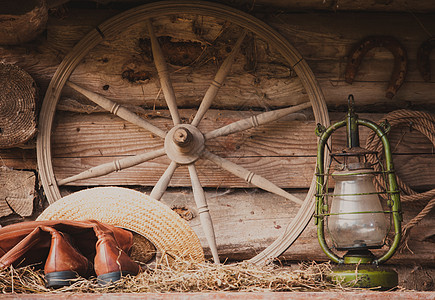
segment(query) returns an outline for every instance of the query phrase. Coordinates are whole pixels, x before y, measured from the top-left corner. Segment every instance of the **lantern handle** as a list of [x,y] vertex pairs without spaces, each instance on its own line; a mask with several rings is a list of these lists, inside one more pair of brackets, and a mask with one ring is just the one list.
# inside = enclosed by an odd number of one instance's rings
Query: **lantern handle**
[[386,261],[393,256],[397,249],[400,243],[402,234],[401,229],[402,213],[401,209],[400,194],[395,174],[390,145],[386,135],[389,130],[388,126],[386,130],[371,121],[362,119],[357,120],[358,125],[361,125],[367,127],[375,132],[382,142],[383,143],[386,168],[388,179],[388,193],[390,194],[392,205],[392,211],[394,227],[395,234],[393,242],[388,251],[384,255],[377,259],[372,262],[377,265]]
[[331,251],[327,244],[325,239],[324,228],[324,216],[323,218],[326,203],[324,203],[324,164],[325,148],[328,139],[329,139],[333,132],[342,127],[346,126],[347,122],[347,119],[336,123],[327,128],[318,125],[318,128],[321,129],[322,133],[319,139],[317,154],[316,175],[316,201],[315,220],[317,227],[317,233],[319,244],[323,251],[331,261],[341,264],[344,263],[344,259],[339,257],[335,253]]

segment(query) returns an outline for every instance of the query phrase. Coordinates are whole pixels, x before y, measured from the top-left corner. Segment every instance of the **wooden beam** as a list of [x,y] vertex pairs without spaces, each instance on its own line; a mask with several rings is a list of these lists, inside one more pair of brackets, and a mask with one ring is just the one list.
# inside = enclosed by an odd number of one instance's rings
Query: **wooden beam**
[[[270,194],[266,196],[263,192],[255,190],[220,189],[216,190],[206,190],[206,197],[214,225],[219,254],[222,259],[246,259],[253,256],[271,243],[284,231],[286,226],[296,213],[296,207],[291,202]],[[435,216],[435,212],[431,212],[417,227],[412,230],[409,242],[409,247],[414,253],[407,250],[397,252],[388,263],[401,265],[420,264],[435,267],[433,253],[435,230],[435,226],[432,221]],[[321,250],[317,240],[316,227],[313,220],[297,240],[284,254],[281,258],[292,261],[327,261],[327,257]],[[208,256],[210,256],[205,236],[201,227],[192,192],[188,190],[172,190],[163,196],[162,201],[172,208],[180,207],[190,212],[188,216],[193,216],[189,223],[198,236]],[[419,212],[419,208],[409,203],[403,203],[404,215],[404,225]],[[296,194],[301,198],[304,194]]]
[[[328,106],[332,108],[344,105],[348,94],[355,94],[357,105],[369,107],[376,104],[383,111],[412,106],[433,107],[435,103],[432,93],[435,81],[424,82],[416,67],[416,52],[421,43],[428,38],[427,32],[434,32],[433,15],[349,13],[337,15],[332,13],[282,14],[273,18],[264,17],[264,21],[280,31],[301,53],[308,62],[319,82],[325,95]],[[158,78],[151,68],[147,67],[139,57],[140,53],[136,39],[131,39],[134,30],[126,33],[124,40],[110,48],[101,47],[92,51],[93,55],[87,59],[86,65],[81,65],[72,76],[71,81],[87,83],[85,87],[117,101],[148,105],[165,105],[163,97],[156,97],[159,93]],[[38,41],[32,49],[22,47],[0,48],[0,54],[4,62],[15,63],[30,73],[43,89],[48,85],[57,65],[72,46],[104,19],[112,15],[114,11],[97,10],[72,10],[62,21],[52,16],[47,27],[48,39]],[[305,99],[300,83],[290,76],[288,68],[282,67],[271,73],[271,62],[257,60],[257,69],[253,76],[243,71],[244,63],[242,54],[232,68],[236,71],[227,78],[225,87],[220,90],[216,103],[218,107],[228,107],[236,103],[248,103],[252,107],[264,105],[264,95],[268,98],[267,105],[277,106],[302,103]],[[393,57],[389,52],[380,48],[369,52],[359,70],[354,83],[350,85],[344,82],[344,72],[348,52],[355,43],[374,32],[380,35],[391,35],[397,38],[407,49],[409,60],[409,71],[404,84],[392,100],[387,100],[384,96],[393,65]],[[195,73],[188,68],[181,70],[174,66],[170,75],[180,105],[188,105],[198,98],[191,93],[194,89],[204,95],[216,69],[212,63],[201,66],[195,66]],[[133,70],[150,72],[150,79],[140,84],[121,79],[121,74],[128,68]],[[171,26],[172,34],[177,35],[180,30]],[[74,19],[79,15],[81,22]],[[193,39],[193,35],[185,38]]]
[[[309,116],[301,113],[296,116],[297,121],[288,116],[277,122],[244,132],[214,139],[207,142],[207,149],[216,154],[241,164],[252,171],[258,172],[281,187],[304,188],[309,187],[314,169],[316,150],[316,141],[314,133],[315,123],[309,120]],[[144,152],[160,149],[163,145],[163,140],[152,135],[148,132],[108,114],[81,115],[66,113],[60,113],[59,117],[63,122],[58,122],[53,138],[54,165],[58,179],[69,177],[94,166]],[[395,168],[400,178],[417,190],[434,188],[435,179],[432,171],[434,147],[427,138],[417,131],[405,126],[393,129],[389,136],[394,155]],[[78,182],[74,184],[99,184],[154,185],[169,164],[167,158],[160,158],[134,168],[86,181]],[[202,160],[198,165],[201,182],[207,186],[248,187],[245,182],[211,164]],[[35,153],[30,149],[2,149],[0,153],[2,163],[10,168],[21,169],[36,169]],[[207,132],[253,114],[250,112],[243,112],[210,110],[199,129]],[[179,167],[171,184],[176,187],[190,185],[187,169]],[[345,147],[345,130],[339,130],[333,137],[333,151],[338,151]],[[171,120],[153,117],[150,122],[162,129],[166,129]],[[359,114],[360,117],[376,121],[382,120],[383,114]],[[363,145],[368,133],[367,128],[362,128],[360,132],[361,145]],[[343,119],[344,113],[331,114],[332,122]],[[195,113],[190,110],[181,110],[181,117],[187,118]]]
[[[276,122],[238,133],[210,140],[206,146],[211,152],[228,159],[268,179],[283,188],[305,188],[310,185],[314,171],[317,141],[314,133],[315,121],[295,121],[288,117],[281,119]],[[60,179],[72,176],[92,167],[131,155],[153,151],[162,148],[163,140],[138,127],[108,114],[81,115],[61,113],[53,137],[53,162],[56,176]],[[433,186],[434,176],[430,170],[433,163],[433,145],[421,134],[415,131],[410,132],[408,128],[398,128],[390,134],[390,139],[395,155],[396,170],[403,180],[415,188],[423,189]],[[71,183],[75,185],[116,184],[153,186],[169,164],[169,159],[162,157],[138,166],[102,177]],[[197,167],[201,182],[207,187],[245,187],[249,186],[245,181],[236,177],[206,161],[200,160]],[[253,114],[251,112],[243,112],[210,110],[201,124],[200,129],[205,133]],[[190,186],[187,169],[179,167],[171,181],[171,186]],[[333,135],[334,143],[333,151],[339,151],[345,147],[345,130],[338,130],[337,136]],[[160,128],[171,128],[170,120],[163,118],[154,118],[151,122]],[[381,114],[363,114],[359,117],[380,120]],[[362,127],[360,135],[362,146],[368,133],[368,129]],[[180,114],[183,119],[194,114],[193,110],[181,110]],[[340,114],[336,114],[337,121]]]

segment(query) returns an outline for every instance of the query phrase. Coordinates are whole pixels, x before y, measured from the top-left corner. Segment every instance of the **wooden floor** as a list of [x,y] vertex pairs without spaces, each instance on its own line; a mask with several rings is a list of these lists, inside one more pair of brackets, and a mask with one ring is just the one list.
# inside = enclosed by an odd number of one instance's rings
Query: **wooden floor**
[[270,292],[241,292],[201,293],[173,293],[161,294],[157,293],[125,294],[72,294],[68,293],[62,294],[57,293],[49,294],[29,294],[23,295],[19,294],[9,295],[2,295],[2,299],[24,299],[28,300],[33,299],[90,299],[94,300],[99,299],[153,299],[157,300],[164,299],[184,300],[221,299],[270,299],[274,300],[283,299],[304,299],[319,300],[348,299],[357,300],[361,299],[374,300],[394,300],[406,299],[419,300],[430,300],[435,299],[435,292],[414,292],[410,291],[404,292],[386,292],[360,291],[358,292],[278,292],[274,293]]

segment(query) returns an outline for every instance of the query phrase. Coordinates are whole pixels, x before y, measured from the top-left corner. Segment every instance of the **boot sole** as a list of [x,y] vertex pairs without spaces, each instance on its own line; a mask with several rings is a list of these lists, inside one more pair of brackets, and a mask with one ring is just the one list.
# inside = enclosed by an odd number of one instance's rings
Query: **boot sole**
[[104,274],[97,276],[97,280],[98,284],[103,285],[108,285],[113,283],[121,279],[122,276],[131,275],[135,275],[130,272],[120,271],[115,271],[117,272],[112,272]]
[[51,288],[60,288],[65,286],[69,286],[78,278],[77,273],[76,273],[72,271],[60,271],[58,272],[53,272],[45,274],[46,286],[46,287]]

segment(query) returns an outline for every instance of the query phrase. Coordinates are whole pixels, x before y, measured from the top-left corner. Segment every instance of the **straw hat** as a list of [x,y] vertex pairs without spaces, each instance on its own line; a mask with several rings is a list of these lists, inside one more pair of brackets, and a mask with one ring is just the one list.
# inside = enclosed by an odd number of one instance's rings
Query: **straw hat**
[[150,241],[161,253],[176,257],[189,258],[195,261],[204,261],[204,255],[202,247],[197,236],[186,221],[164,204],[140,192],[126,188],[114,187],[98,187],[79,191],[62,198],[54,203],[44,210],[37,220],[84,220],[93,219],[105,223],[130,230],[141,235]]

